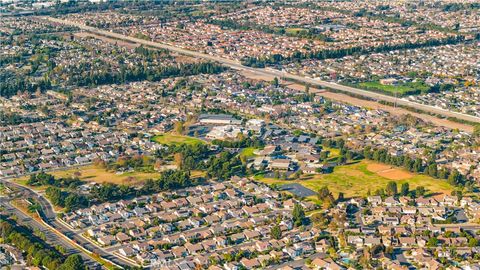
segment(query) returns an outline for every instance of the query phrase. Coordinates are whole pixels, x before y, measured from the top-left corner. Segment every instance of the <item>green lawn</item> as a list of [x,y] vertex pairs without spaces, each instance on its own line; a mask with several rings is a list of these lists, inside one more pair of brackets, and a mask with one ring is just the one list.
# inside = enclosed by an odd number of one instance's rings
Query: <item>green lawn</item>
[[338,157],[340,156],[340,149],[325,147],[323,147],[324,152],[325,151],[329,151],[328,160],[326,161],[333,161]]
[[240,156],[243,156],[247,158],[255,157],[254,151],[259,150],[256,148],[252,147],[248,147],[241,150],[243,151],[240,152]]
[[7,194],[6,193],[6,189],[3,183],[0,183],[0,196],[3,195]]
[[393,94],[398,93],[396,94],[403,95],[410,94],[417,90],[421,91],[422,92],[426,92],[431,88],[427,85],[426,85],[422,82],[408,83],[396,85],[384,85],[382,84],[378,81],[372,81],[370,82],[364,82],[357,84],[362,88],[364,88],[368,90],[379,90]]
[[401,180],[391,180],[367,169],[367,166],[374,162],[364,160],[357,163],[335,167],[334,173],[321,175],[305,175],[297,180],[281,180],[268,178],[264,178],[260,175],[256,177],[257,180],[269,184],[299,183],[312,190],[316,191],[326,185],[335,196],[340,192],[344,193],[346,197],[361,196],[365,196],[369,190],[373,193],[377,189],[386,187],[387,183],[391,181],[396,181],[399,187],[403,182],[408,182],[411,190],[420,185],[425,187],[430,193],[450,193],[454,188],[445,181],[432,178],[428,176],[412,174],[409,178]]
[[160,134],[153,137],[152,136],[152,141],[162,144],[166,144],[168,145],[175,144],[173,145],[184,144],[191,144],[189,145],[200,143],[205,143],[202,140],[194,137],[179,135],[167,133],[165,134]]

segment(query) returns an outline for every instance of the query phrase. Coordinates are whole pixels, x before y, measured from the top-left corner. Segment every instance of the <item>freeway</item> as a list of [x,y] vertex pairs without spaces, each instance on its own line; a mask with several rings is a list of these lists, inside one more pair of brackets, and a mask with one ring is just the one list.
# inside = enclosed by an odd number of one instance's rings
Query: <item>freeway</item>
[[352,87],[346,86],[331,82],[324,81],[297,75],[269,68],[255,68],[244,66],[238,61],[202,53],[181,48],[168,44],[150,41],[124,35],[88,26],[65,20],[49,17],[42,17],[53,22],[77,27],[82,30],[107,37],[143,45],[156,48],[169,50],[181,54],[194,57],[201,58],[221,63],[226,66],[239,70],[248,71],[258,75],[273,76],[290,79],[303,83],[309,84],[313,86],[322,87],[336,90],[369,98],[378,101],[384,101],[439,115],[446,117],[452,117],[466,121],[480,123],[480,117],[465,114],[447,110],[437,107],[418,103],[386,95],[376,93]]
[[[103,258],[120,266],[136,267],[136,265],[129,261],[116,256],[102,248],[96,246],[82,237],[60,222],[56,218],[56,214],[51,203],[43,196],[34,190],[10,181],[3,180],[2,183],[6,186],[11,189],[19,190],[23,195],[24,198],[32,198],[39,204],[42,209],[40,213],[45,223],[52,227],[57,231],[75,242],[87,250],[96,254],[97,254]],[[56,236],[55,241],[59,243],[64,243],[68,244],[67,247],[75,249],[77,253],[81,251],[54,233],[51,233]],[[36,224],[41,226],[42,231],[52,231],[48,227],[38,222]],[[80,254],[86,259],[92,262],[92,258],[83,251]],[[3,205],[8,206],[4,202]],[[59,242],[57,240],[62,240]]]

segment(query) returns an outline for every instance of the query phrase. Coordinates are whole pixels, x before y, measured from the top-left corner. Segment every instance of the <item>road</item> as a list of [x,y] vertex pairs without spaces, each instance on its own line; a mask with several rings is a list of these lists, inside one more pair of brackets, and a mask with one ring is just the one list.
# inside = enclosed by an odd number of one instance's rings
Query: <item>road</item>
[[[2,183],[9,188],[18,190],[23,193],[24,198],[31,198],[38,202],[42,209],[42,217],[45,222],[56,230],[72,240],[86,249],[97,254],[103,258],[109,260],[114,263],[121,266],[137,266],[128,261],[116,256],[102,248],[96,246],[77,234],[72,230],[61,223],[56,218],[56,214],[51,204],[47,199],[37,192],[24,186],[8,181],[3,180]],[[85,253],[63,239],[59,236],[52,232],[57,238],[63,241],[58,243],[68,243],[67,247],[75,249],[79,253],[86,259],[92,260],[92,258]],[[36,223],[41,226],[43,232],[47,230],[51,232],[50,228],[38,222]]]
[[54,22],[77,27],[82,30],[108,37],[121,40],[140,44],[151,47],[169,50],[178,53],[194,57],[201,58],[221,63],[226,66],[230,67],[237,70],[248,71],[258,75],[273,76],[291,79],[314,86],[327,88],[336,90],[365,97],[379,101],[385,101],[427,112],[437,114],[446,117],[452,117],[463,120],[473,122],[480,123],[480,117],[477,117],[432,106],[401,99],[360,89],[320,80],[310,78],[268,68],[264,69],[248,67],[243,65],[238,61],[202,53],[181,48],[168,44],[150,41],[124,35],[88,26],[65,20],[49,17],[43,18]]
[[4,197],[0,197],[0,203],[3,207],[5,212],[17,216],[17,223],[24,226],[28,227],[32,230],[36,229],[42,232],[45,236],[46,241],[49,245],[53,246],[60,245],[65,248],[66,252],[66,256],[74,254],[80,254],[83,260],[87,266],[91,269],[96,269],[101,267],[97,262],[87,255],[80,252],[70,243],[44,226],[44,225],[31,217],[25,214],[13,206],[9,202],[10,198]]

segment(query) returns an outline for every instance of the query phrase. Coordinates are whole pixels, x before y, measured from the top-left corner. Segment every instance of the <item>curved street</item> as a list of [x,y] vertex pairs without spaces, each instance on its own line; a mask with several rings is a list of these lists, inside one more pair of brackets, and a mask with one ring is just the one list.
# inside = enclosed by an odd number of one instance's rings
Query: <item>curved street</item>
[[[80,245],[84,248],[120,266],[137,266],[130,262],[114,255],[107,251],[94,245],[61,223],[56,218],[56,214],[50,202],[43,196],[37,192],[24,186],[9,181],[1,181],[4,185],[12,189],[13,188],[24,194],[24,198],[31,198],[37,201],[41,205],[42,210],[41,214],[44,221],[56,230]],[[54,243],[61,243],[70,252],[75,253],[80,253],[89,266],[93,266],[99,264],[90,257],[90,256],[50,230],[47,226],[36,221],[32,218],[25,215],[10,205],[10,208],[8,202],[3,199],[0,203],[6,207],[10,211],[15,211],[15,214],[20,215],[30,223],[28,224],[33,224],[44,232],[49,231],[48,235],[52,237]]]

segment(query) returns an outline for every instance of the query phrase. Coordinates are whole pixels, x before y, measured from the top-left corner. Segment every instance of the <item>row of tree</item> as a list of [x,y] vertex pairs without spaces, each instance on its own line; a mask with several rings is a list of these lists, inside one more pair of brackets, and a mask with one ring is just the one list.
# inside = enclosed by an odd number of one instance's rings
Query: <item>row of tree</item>
[[450,44],[454,44],[465,41],[463,36],[457,36],[455,37],[450,37],[443,39],[433,39],[422,42],[414,43],[409,42],[400,44],[379,46],[366,48],[362,47],[355,47],[336,49],[328,49],[317,51],[312,51],[303,53],[299,51],[297,51],[288,56],[286,56],[279,54],[275,54],[259,57],[246,57],[241,59],[241,63],[247,66],[263,68],[263,67],[281,64],[285,62],[296,62],[307,59],[312,59],[321,60],[335,58],[340,58],[351,55],[358,54],[364,54],[386,52],[395,50],[412,49]]
[[13,221],[2,217],[2,221],[0,221],[0,230],[3,241],[16,247],[26,254],[26,261],[28,265],[39,267],[44,267],[48,269],[69,270],[83,270],[87,269],[80,255],[70,255],[64,260],[65,256],[49,246],[42,240],[34,236],[33,232],[28,229],[28,228],[20,226]]
[[236,140],[220,140],[216,139],[212,141],[212,144],[227,148],[246,148],[251,147],[256,148],[260,148],[264,147],[264,143],[260,139],[256,139],[250,136],[245,137],[241,136],[242,137]]
[[[185,63],[174,65],[159,66],[155,68],[149,67],[145,65],[130,66],[121,62],[118,71],[110,70],[108,63],[101,63],[102,67],[93,66],[96,63],[80,63],[73,72],[75,76],[68,76],[69,80],[69,84],[77,86],[95,86],[116,83],[124,83],[147,80],[150,81],[159,81],[166,78],[175,77],[181,77],[199,74],[214,74],[219,73],[225,70],[225,67],[212,62],[201,62],[197,63]],[[72,71],[68,71],[70,74]]]
[[[74,66],[70,66],[67,68],[58,68],[52,58],[53,52],[46,50],[36,52],[35,57],[22,57],[4,60],[9,62],[14,60],[18,62],[24,62],[32,67],[27,75],[38,77],[37,71],[42,65],[46,64],[47,70],[40,79],[33,79],[28,76],[21,76],[17,74],[0,74],[0,96],[5,97],[10,97],[20,92],[33,93],[37,91],[43,92],[47,90],[53,89],[57,86],[56,81],[64,81],[67,86],[88,86],[92,87],[106,84],[119,83],[124,83],[147,80],[150,81],[158,81],[166,78],[202,74],[215,74],[224,71],[225,67],[213,62],[184,63],[178,64],[160,65],[151,63],[157,63],[159,59],[166,59],[167,52],[160,50],[159,51],[142,48],[137,48],[136,51],[141,56],[143,64],[136,65],[132,66],[125,63],[122,57],[118,57],[118,67],[115,67],[110,63],[101,59],[97,59],[91,62],[81,62]],[[68,78],[65,82],[62,78]]]
[[51,84],[50,80],[46,79],[42,79],[35,81],[35,82],[27,78],[23,77],[19,77],[15,78],[6,78],[0,80],[0,97],[10,97],[16,94],[21,91],[24,92],[33,93],[39,90],[43,92],[44,91],[51,88]]
[[61,188],[50,186],[45,191],[46,196],[53,205],[61,207],[64,207],[67,212],[79,208],[89,207],[89,199],[87,196],[79,194],[73,190],[62,190]]
[[70,188],[72,189],[81,185],[85,183],[85,182],[79,179],[78,176],[70,177],[63,177],[57,178],[50,174],[42,172],[41,172],[37,174],[32,174],[27,181],[27,185],[34,186],[51,186],[63,188]]
[[319,140],[319,143],[326,147],[330,147],[340,149],[340,153],[339,160],[347,160],[346,155],[354,159],[361,159],[365,158],[371,160],[392,165],[398,167],[402,167],[411,172],[415,173],[424,174],[435,178],[447,180],[447,182],[454,186],[464,186],[470,183],[465,175],[463,175],[456,170],[451,171],[445,168],[439,169],[436,161],[436,157],[434,153],[431,154],[429,159],[425,162],[420,158],[412,158],[408,155],[401,154],[395,155],[390,154],[387,149],[381,148],[375,149],[370,146],[366,146],[362,151],[355,151],[347,147],[344,140],[342,138],[335,140]]
[[[381,188],[375,191],[374,194],[382,197],[389,196],[394,196],[392,197],[401,196],[408,196],[412,198],[416,198],[421,197],[425,195],[427,191],[424,186],[417,186],[415,189],[411,190],[408,182],[405,182],[401,184],[400,188],[399,190],[397,184],[395,181],[392,181],[388,182],[385,188]],[[367,195],[371,195],[369,191]]]
[[12,113],[3,111],[0,111],[0,125],[6,126],[7,125],[16,125],[22,123],[29,123],[36,122],[42,120],[39,117],[23,116],[16,113]]
[[[236,175],[240,176],[245,175],[246,171],[245,165],[237,154],[224,150],[222,146],[233,146],[237,143],[225,143],[217,141],[221,146],[216,155],[212,155],[208,146],[204,144],[194,144],[190,145],[186,144],[176,145],[170,145],[165,149],[161,149],[156,152],[156,157],[164,159],[167,159],[173,156],[175,163],[180,169],[185,171],[198,170],[202,170],[206,171],[208,177],[216,178],[220,180],[224,180]],[[250,139],[245,139],[238,144],[258,145],[260,143]]]
[[467,182],[467,178],[456,170],[450,171],[445,168],[439,169],[433,154],[425,164],[421,158],[417,158],[413,159],[407,155],[392,155],[385,149],[373,149],[368,145],[363,151],[363,156],[368,159],[396,166],[402,167],[411,172],[418,173],[422,173],[430,176],[435,178],[444,179],[452,185],[457,186],[464,186]]
[[298,28],[294,26],[289,27],[290,29],[283,27],[271,27],[267,25],[261,25],[246,21],[241,22],[231,19],[219,20],[211,19],[206,22],[208,23],[220,26],[223,28],[228,28],[238,30],[254,30],[261,31],[265,33],[290,36],[295,37],[311,39],[316,39],[328,42],[333,40],[329,37],[323,34],[319,29],[315,28]]
[[184,188],[202,183],[203,179],[199,178],[191,179],[189,171],[179,170],[167,170],[162,173],[158,179],[152,180],[147,180],[141,188],[136,188],[126,185],[119,185],[112,183],[104,183],[93,186],[88,195],[80,194],[75,186],[58,184],[60,181],[50,174],[41,173],[32,177],[34,179],[49,179],[46,180],[32,182],[37,186],[41,185],[48,186],[45,192],[48,199],[56,206],[65,207],[68,212],[75,209],[88,207],[93,203],[101,203],[109,201],[116,201],[137,196],[154,194],[162,191],[173,190]]

